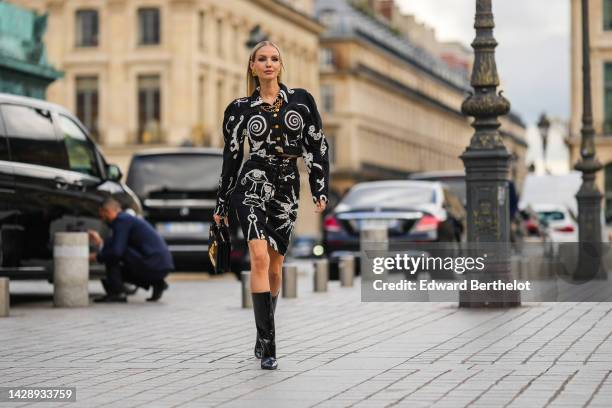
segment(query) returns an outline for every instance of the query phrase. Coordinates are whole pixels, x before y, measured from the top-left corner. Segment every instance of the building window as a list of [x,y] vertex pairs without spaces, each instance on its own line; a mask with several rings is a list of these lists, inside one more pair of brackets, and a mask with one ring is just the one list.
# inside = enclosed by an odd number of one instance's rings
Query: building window
[[94,47],[98,46],[99,23],[98,18],[98,12],[95,10],[76,10],[76,47]]
[[336,138],[334,134],[332,133],[326,133],[325,136],[326,139],[328,144],[328,156],[329,164],[333,166],[336,162],[336,156],[335,152]]
[[205,47],[205,13],[202,11],[200,11],[198,21],[199,21],[198,26],[198,44],[200,49],[203,50]]
[[225,101],[223,93],[223,84],[224,86],[223,80],[219,79],[220,80],[217,80],[216,88],[217,98],[216,105],[217,103],[217,118],[221,118],[223,117],[224,109],[224,101]]
[[158,8],[142,8],[138,10],[139,32],[139,45],[155,45],[160,44],[160,12]]
[[99,133],[98,124],[99,105],[98,78],[95,76],[83,76],[76,78],[76,114],[79,119],[88,129],[94,139],[98,140]]
[[333,9],[324,9],[319,12],[318,18],[321,23],[329,28],[335,24],[336,23],[337,15],[335,10]]
[[604,174],[605,180],[604,179],[605,186],[605,217],[607,225],[612,223],[612,163],[608,163],[605,167],[605,176]]
[[604,70],[604,107],[605,111],[604,126],[604,134],[612,134],[612,63],[606,63]]
[[223,23],[222,19],[218,19],[217,22],[217,53],[221,56],[222,56],[226,53],[224,53],[223,44],[224,44],[223,37],[224,33],[223,32]]
[[323,103],[323,111],[329,113],[334,111],[334,90],[333,86],[329,85],[321,85],[321,95]]
[[612,0],[603,0],[603,12],[604,26],[604,30],[612,30]]
[[[232,41],[231,44],[239,44],[239,30],[238,26],[234,25],[232,27],[232,38],[231,36]],[[236,46],[233,47],[233,57],[235,61],[239,61],[240,56],[239,53],[240,47]]]
[[147,75],[138,77],[138,143],[158,143],[162,141],[161,126],[161,102],[160,79],[159,75]]
[[320,68],[322,69],[326,69],[328,70],[333,68],[334,67],[333,60],[333,53],[332,49],[328,48],[322,48],[321,47],[319,56]]

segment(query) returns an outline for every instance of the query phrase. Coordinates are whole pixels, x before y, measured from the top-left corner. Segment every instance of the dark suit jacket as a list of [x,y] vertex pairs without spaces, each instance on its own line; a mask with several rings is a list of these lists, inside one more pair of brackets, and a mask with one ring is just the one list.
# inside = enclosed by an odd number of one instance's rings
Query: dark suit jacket
[[144,220],[122,211],[110,225],[112,233],[105,241],[102,249],[97,256],[98,263],[115,263],[121,261],[129,268],[145,269],[154,273],[167,272],[174,269],[173,260],[164,240],[150,224]]

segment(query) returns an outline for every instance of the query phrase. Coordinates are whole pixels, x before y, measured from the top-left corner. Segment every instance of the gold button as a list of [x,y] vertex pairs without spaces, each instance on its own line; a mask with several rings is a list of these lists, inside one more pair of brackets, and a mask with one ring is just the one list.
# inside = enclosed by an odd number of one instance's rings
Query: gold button
[[277,137],[276,140],[279,141],[281,140],[280,137]]
[[274,125],[274,128],[279,128],[279,127],[278,123],[277,125]]
[[273,113],[273,117],[277,117],[277,116],[276,112],[274,115]]

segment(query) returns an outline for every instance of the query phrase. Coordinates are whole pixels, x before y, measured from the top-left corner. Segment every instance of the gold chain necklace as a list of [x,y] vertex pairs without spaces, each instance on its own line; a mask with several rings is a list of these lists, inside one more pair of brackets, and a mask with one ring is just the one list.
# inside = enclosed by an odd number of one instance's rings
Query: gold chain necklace
[[278,112],[282,104],[283,99],[282,98],[279,93],[276,98],[272,105],[263,104],[261,105],[261,109],[267,112]]

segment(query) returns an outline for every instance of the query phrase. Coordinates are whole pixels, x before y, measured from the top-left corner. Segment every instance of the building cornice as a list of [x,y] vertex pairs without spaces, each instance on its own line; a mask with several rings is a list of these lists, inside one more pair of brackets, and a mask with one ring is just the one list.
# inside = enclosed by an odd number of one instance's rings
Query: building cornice
[[465,120],[468,118],[457,108],[449,106],[431,97],[416,89],[398,81],[395,79],[364,65],[365,64],[358,63],[355,67],[350,70],[351,74],[369,79],[393,92],[399,93],[411,99],[417,100],[425,105],[427,105],[445,113],[455,116],[458,119]]
[[251,2],[260,6],[267,11],[275,14],[278,16],[318,35],[322,34],[326,28],[313,17],[307,14],[293,8],[279,0],[250,0]]

